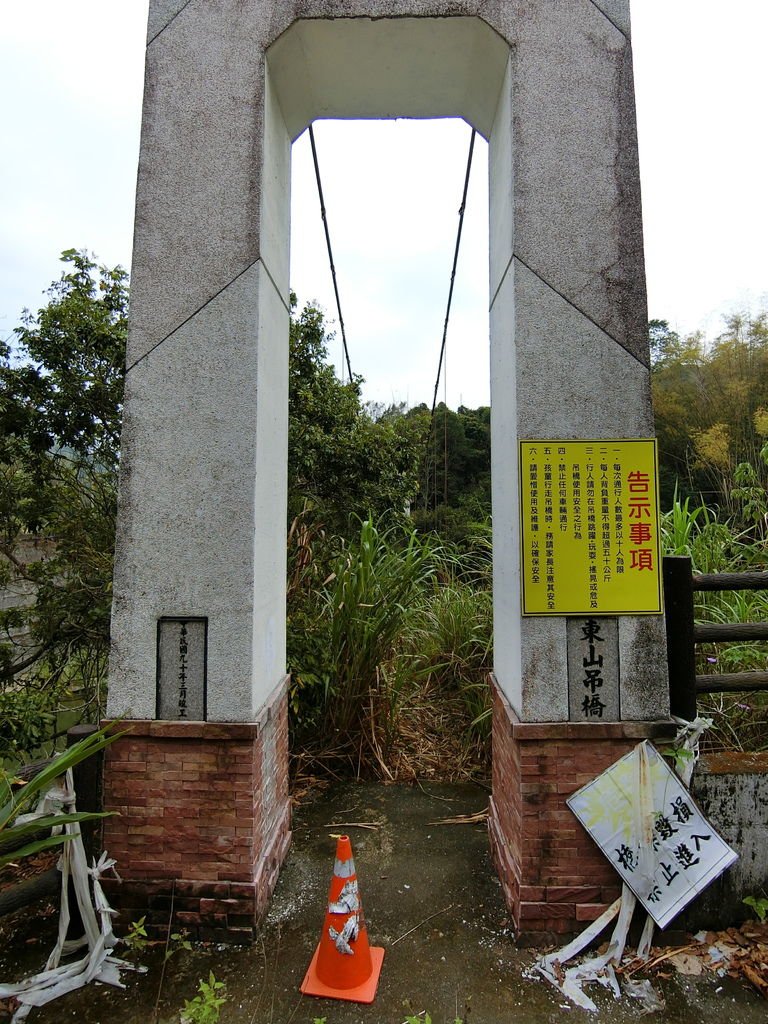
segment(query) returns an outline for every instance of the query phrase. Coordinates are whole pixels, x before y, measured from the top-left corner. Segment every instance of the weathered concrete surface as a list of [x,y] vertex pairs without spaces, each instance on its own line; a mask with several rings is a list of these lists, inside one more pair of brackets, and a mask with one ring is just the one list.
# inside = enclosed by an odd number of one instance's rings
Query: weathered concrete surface
[[[159,1002],[159,1024],[178,1024],[178,1011],[210,970],[227,983],[230,999],[222,1011],[221,1024],[309,1024],[317,1017],[326,1017],[329,1024],[402,1024],[406,1014],[429,1010],[434,1024],[451,1024],[457,1014],[468,1024],[558,1024],[565,1017],[582,1015],[544,981],[527,979],[523,973],[534,962],[534,951],[516,949],[509,933],[503,903],[489,862],[485,824],[435,825],[434,821],[483,809],[488,795],[474,786],[427,785],[411,788],[348,784],[297,810],[294,844],[283,871],[261,941],[247,949],[197,948],[192,954],[179,953],[168,962]],[[300,997],[298,989],[320,934],[335,850],[334,833],[350,833],[371,942],[386,949],[377,1000],[370,1006]],[[730,979],[673,977],[660,982],[668,1007],[652,1018],[666,1024],[765,1024],[765,1000]],[[95,986],[34,1013],[35,1023],[56,1024],[71,1020],[86,1024],[147,1024],[152,1020],[162,969],[162,948],[140,956],[151,967],[147,977],[126,976],[126,992]],[[52,941],[55,923],[51,920],[46,933],[27,922],[11,941],[0,942],[0,978],[5,981],[41,967]],[[607,1022],[626,1024],[639,1020],[639,1005],[625,998],[618,1002],[596,985],[591,991]],[[374,829],[359,828],[352,822],[374,823]]]
[[[261,389],[258,407],[255,388],[245,383],[267,373],[268,357],[258,367],[252,339],[260,327],[255,317],[269,309],[274,286],[259,266],[249,269],[136,366],[127,378],[125,408],[133,428],[124,435],[121,473],[122,501],[131,508],[131,515],[120,517],[119,542],[123,554],[116,564],[113,614],[121,626],[114,634],[111,671],[119,683],[110,690],[110,714],[138,719],[155,717],[156,620],[163,615],[208,615],[208,716],[213,721],[251,721],[259,705],[253,691],[252,664],[257,659],[265,679],[281,679],[284,654],[285,501],[273,494],[270,515],[263,509],[257,535],[253,474],[260,457],[270,455],[285,464],[288,450],[270,437],[273,405],[287,405],[287,375],[272,367],[270,386]],[[263,445],[254,451],[253,438],[233,425],[264,417]],[[269,572],[256,587],[252,568],[256,545]],[[272,302],[274,314],[287,334],[288,313],[281,304]],[[254,630],[254,607],[264,608]]]
[[604,13],[607,18],[612,21],[615,26],[627,36],[630,34],[630,5],[629,0],[592,0],[595,6]]
[[768,754],[731,752],[703,756],[697,764],[694,773],[692,790],[703,811],[724,838],[739,853],[739,860],[714,882],[708,889],[685,913],[685,926],[692,929],[721,927],[755,916],[754,910],[742,903],[743,898],[749,896],[764,897],[768,891]]
[[631,721],[651,721],[669,715],[669,692],[667,680],[666,649],[664,622],[661,616],[624,616],[619,619],[619,654],[622,674],[621,687],[622,718]]
[[[491,309],[492,365],[493,450],[498,452],[516,445],[518,437],[606,438],[653,435],[653,420],[647,394],[647,368],[519,260],[514,257]],[[509,628],[518,613],[519,552],[507,524],[515,521],[518,513],[517,474],[510,476],[507,455],[502,454],[492,476],[494,507],[494,558],[504,569],[494,589],[495,667],[497,679],[523,721],[542,722],[568,720],[565,619],[525,619],[518,628]],[[619,619],[621,710],[624,720],[656,720],[669,714],[664,626],[661,616],[623,617]],[[513,406],[508,399],[511,393],[517,398]]]
[[155,0],[150,6],[148,19],[147,38],[147,43],[151,42],[158,34],[164,30],[173,19],[187,4],[190,0]]
[[643,364],[648,365],[645,286],[635,112],[630,43],[590,1],[554,0],[545,4],[519,2],[499,3],[491,22],[512,45],[515,217],[515,253],[540,277]]
[[608,334],[583,315],[537,274],[515,258],[515,342],[518,354],[518,436],[529,437],[603,438],[629,436],[652,436],[653,427],[652,412],[646,401],[645,384],[648,372],[639,361],[615,343]]

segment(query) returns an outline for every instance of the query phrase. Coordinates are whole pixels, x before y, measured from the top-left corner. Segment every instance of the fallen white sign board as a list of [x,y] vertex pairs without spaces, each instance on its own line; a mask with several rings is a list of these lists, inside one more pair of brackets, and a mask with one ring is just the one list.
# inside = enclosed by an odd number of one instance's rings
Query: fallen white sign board
[[663,928],[700,892],[737,859],[737,855],[710,825],[683,784],[652,745],[646,740],[567,800],[568,805],[658,925]]

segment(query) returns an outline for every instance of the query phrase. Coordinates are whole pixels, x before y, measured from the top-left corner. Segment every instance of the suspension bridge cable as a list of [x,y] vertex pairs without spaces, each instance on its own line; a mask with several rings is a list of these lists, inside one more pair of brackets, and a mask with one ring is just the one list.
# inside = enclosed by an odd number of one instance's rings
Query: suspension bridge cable
[[[425,458],[427,462],[427,483],[429,479],[429,470],[428,465],[429,451],[434,425],[434,420],[440,379],[444,362],[448,328],[451,310],[455,279],[462,235],[463,227],[476,133],[473,127],[471,134],[462,198],[459,210],[459,221],[455,246],[443,332],[429,424],[425,448]],[[427,492],[428,486],[425,490],[425,507],[428,500]]]
[[336,270],[334,262],[321,180],[315,140],[312,124],[308,128],[320,204],[320,209],[325,235],[334,291],[335,295],[344,353],[350,382],[352,382],[352,373],[345,331],[345,327],[342,313],[338,288]]

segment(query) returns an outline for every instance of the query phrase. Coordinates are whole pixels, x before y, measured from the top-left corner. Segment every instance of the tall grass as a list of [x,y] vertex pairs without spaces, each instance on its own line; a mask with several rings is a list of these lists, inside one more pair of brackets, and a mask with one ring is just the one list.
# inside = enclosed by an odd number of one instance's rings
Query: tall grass
[[492,668],[492,598],[489,572],[483,587],[473,566],[473,581],[468,583],[460,560],[450,557],[442,561],[442,572],[437,574],[417,607],[412,610],[404,639],[406,656],[411,660],[413,673],[434,693],[443,696],[456,695],[464,707],[468,718],[468,735],[483,748],[490,739],[490,696],[488,676]]
[[[767,559],[765,546],[752,532],[739,530],[732,519],[719,520],[712,511],[703,506],[691,507],[688,497],[682,504],[676,497],[672,509],[662,517],[662,535],[665,554],[690,556],[694,573],[712,573],[765,570]],[[768,693],[762,692],[703,694],[698,699],[699,713],[712,718],[714,726],[704,741],[710,749],[759,751],[768,749]],[[695,593],[695,618],[698,623],[728,623],[768,621],[768,591],[709,591]],[[696,645],[697,674],[766,670],[768,666],[768,645],[762,641]]]
[[[435,775],[448,760],[488,764],[491,702],[487,680],[492,664],[492,610],[490,546],[482,536],[460,549],[423,538],[406,528],[368,520],[359,523],[350,542],[326,534],[307,512],[290,531],[288,632],[293,745],[317,763],[390,777],[418,773],[428,748],[430,769]],[[695,572],[743,571],[766,566],[765,547],[705,507],[694,507],[689,499],[677,501],[662,521],[666,553],[690,555]],[[708,744],[719,749],[768,749],[768,693],[701,696],[700,711],[716,720]],[[768,621],[768,593],[750,592],[698,593],[695,613],[699,622]],[[766,644],[742,643],[698,646],[698,673],[766,669],[768,654]]]
[[382,531],[369,519],[362,523],[359,538],[338,559],[323,596],[325,609],[330,621],[327,656],[331,679],[326,702],[327,725],[342,735],[361,725],[362,717],[370,699],[377,698],[383,719],[377,724],[388,732],[393,688],[386,683],[387,666],[411,601],[416,598],[420,589],[435,570],[433,551],[428,541],[422,541],[413,533],[404,535],[394,527]]
[[[487,752],[488,671],[491,665],[491,617],[490,558],[485,544],[461,553],[399,526],[386,527],[367,519],[349,544],[337,540],[337,554],[318,556],[321,536],[304,526],[292,530],[288,539],[293,545],[289,594],[289,663],[292,675],[291,701],[294,747],[310,751],[320,760],[389,776],[406,760],[417,773],[405,747],[419,747],[428,732],[439,746],[441,730],[462,731],[465,753],[476,760]],[[328,573],[321,580],[317,572],[322,561]]]
[[393,737],[403,686],[403,665],[395,651],[408,610],[437,568],[435,545],[398,526],[382,527],[369,518],[360,524],[358,535],[337,554],[324,581],[304,594],[304,606],[298,612],[303,635],[296,636],[295,617],[291,648],[293,677],[292,702],[298,737],[306,742],[308,738],[360,766],[371,759],[384,766]]
[[672,508],[661,516],[662,543],[665,555],[690,556],[694,573],[712,573],[730,571],[737,571],[736,566],[742,566],[749,555],[749,545],[744,543],[744,536],[736,531],[731,520],[720,521],[712,510],[703,505],[691,508],[689,496],[681,503],[676,496]]

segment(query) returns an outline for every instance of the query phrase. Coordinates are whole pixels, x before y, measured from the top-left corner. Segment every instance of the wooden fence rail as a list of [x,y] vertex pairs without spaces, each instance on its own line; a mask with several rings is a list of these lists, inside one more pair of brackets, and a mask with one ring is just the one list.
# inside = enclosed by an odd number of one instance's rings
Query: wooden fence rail
[[670,690],[671,713],[689,721],[696,717],[696,700],[699,693],[755,691],[768,690],[768,672],[756,671],[721,674],[696,675],[695,658],[695,644],[709,642],[768,641],[768,622],[719,624],[714,623],[696,624],[694,620],[694,591],[721,591],[768,590],[768,572],[707,574],[692,574],[691,558],[683,556],[666,556],[663,560],[663,569]]

